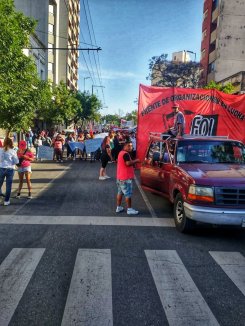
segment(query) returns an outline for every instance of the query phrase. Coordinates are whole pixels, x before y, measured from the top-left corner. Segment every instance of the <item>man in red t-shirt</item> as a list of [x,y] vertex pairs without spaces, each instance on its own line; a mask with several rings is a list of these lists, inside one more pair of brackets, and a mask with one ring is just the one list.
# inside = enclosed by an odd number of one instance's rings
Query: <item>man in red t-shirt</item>
[[117,185],[118,189],[117,200],[117,204],[116,213],[122,212],[125,209],[121,206],[123,194],[125,197],[127,208],[127,215],[137,215],[139,212],[131,207],[132,187],[132,181],[134,178],[134,169],[133,165],[140,162],[139,159],[132,160],[129,153],[132,151],[133,147],[132,142],[128,141],[124,143],[123,150],[119,153],[118,157],[117,166]]

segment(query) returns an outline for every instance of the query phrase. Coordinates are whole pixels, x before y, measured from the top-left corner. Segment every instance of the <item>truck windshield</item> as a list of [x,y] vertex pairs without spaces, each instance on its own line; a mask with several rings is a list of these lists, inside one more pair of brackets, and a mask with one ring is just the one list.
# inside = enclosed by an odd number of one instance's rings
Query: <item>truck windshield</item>
[[177,148],[176,159],[177,163],[226,163],[245,164],[245,148],[243,144],[239,142],[233,141],[205,141],[190,140],[186,141],[179,141]]

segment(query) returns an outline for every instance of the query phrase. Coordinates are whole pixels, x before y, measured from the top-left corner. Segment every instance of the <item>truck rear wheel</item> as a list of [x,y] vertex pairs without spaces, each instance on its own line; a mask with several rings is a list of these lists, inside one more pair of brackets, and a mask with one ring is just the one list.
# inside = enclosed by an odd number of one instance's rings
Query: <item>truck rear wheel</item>
[[181,193],[178,193],[175,199],[174,204],[174,217],[175,225],[178,230],[179,231],[183,233],[187,233],[191,231],[194,227],[196,222],[190,219],[185,216],[184,207],[183,197],[182,197]]

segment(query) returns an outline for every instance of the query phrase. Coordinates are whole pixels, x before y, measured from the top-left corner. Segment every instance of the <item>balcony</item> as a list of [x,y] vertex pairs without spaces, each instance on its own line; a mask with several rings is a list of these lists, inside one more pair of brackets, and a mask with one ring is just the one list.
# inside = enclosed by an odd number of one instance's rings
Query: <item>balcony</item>
[[211,34],[210,40],[210,44],[211,44],[216,41],[217,37],[217,29],[215,29]]
[[216,60],[216,50],[212,51],[209,55],[209,63],[211,63]]
[[219,8],[218,7],[213,11],[212,16],[212,22],[213,22],[218,18],[219,14]]

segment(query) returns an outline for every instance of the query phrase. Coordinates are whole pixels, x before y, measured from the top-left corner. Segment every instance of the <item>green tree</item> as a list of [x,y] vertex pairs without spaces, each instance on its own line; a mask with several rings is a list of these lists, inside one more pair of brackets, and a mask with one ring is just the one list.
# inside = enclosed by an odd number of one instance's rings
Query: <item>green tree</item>
[[102,121],[104,121],[105,120],[107,124],[109,124],[118,125],[119,127],[121,118],[118,114],[109,114],[107,115],[106,115],[102,117]]
[[215,81],[211,80],[213,81],[211,81],[203,88],[206,89],[215,89],[223,92],[228,94],[232,94],[234,91],[234,86],[230,82],[225,85],[220,84],[215,82]]
[[27,128],[31,125],[35,112],[37,100],[37,94],[36,90],[38,86],[38,79],[36,67],[32,58],[28,57],[23,53],[23,49],[29,47],[29,36],[34,30],[36,22],[31,19],[26,17],[21,13],[15,11],[14,0],[1,0],[0,5],[0,127],[6,129],[8,133],[13,130],[19,131]]
[[99,121],[101,117],[100,112],[99,112],[102,106],[101,102],[100,101],[95,94],[91,95],[90,94],[86,92],[80,92],[79,90],[76,94],[76,99],[80,102],[82,109],[83,110],[78,110],[76,115],[75,118],[75,122],[86,120],[88,121],[91,120]]
[[131,112],[126,114],[123,118],[124,119],[128,121],[132,121],[133,120],[135,126],[137,123],[138,112],[139,111],[135,110]]
[[45,120],[51,122],[55,124],[61,124],[65,123],[67,125],[74,120],[78,111],[82,111],[81,103],[77,100],[76,95],[74,91],[68,89],[63,81],[61,81],[60,84],[53,86],[52,95],[52,100],[49,106],[45,106],[42,111],[42,115]]
[[151,57],[149,65],[150,73],[147,78],[147,79],[152,81],[153,86],[175,87],[190,88],[196,88],[199,86],[199,82],[201,73],[200,64],[196,62],[189,62],[185,63],[179,62],[175,62],[167,60],[167,54],[161,54],[163,55]]
[[36,112],[36,117],[40,120],[50,120],[49,117],[49,112],[52,108],[53,104],[53,99],[52,86],[51,82],[42,80],[39,80],[36,91],[37,95]]

